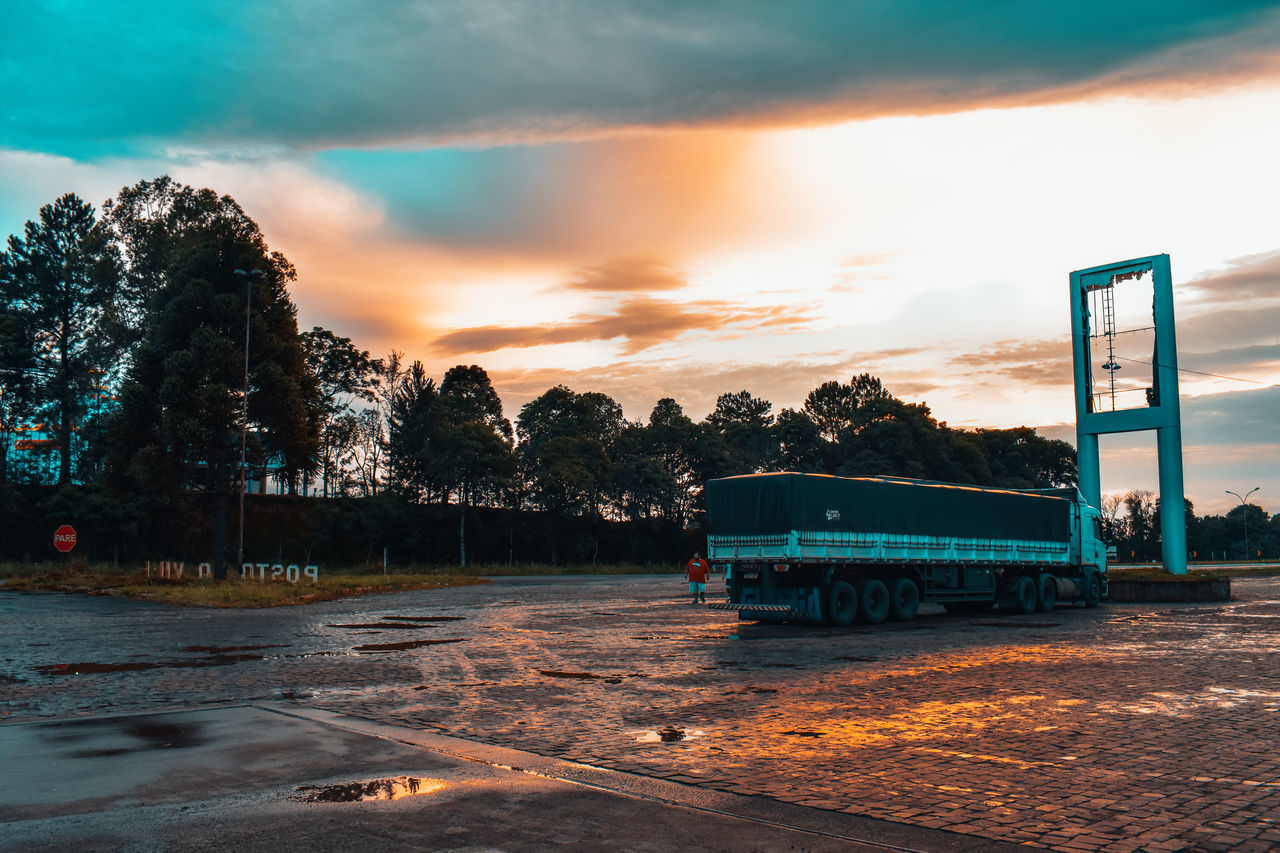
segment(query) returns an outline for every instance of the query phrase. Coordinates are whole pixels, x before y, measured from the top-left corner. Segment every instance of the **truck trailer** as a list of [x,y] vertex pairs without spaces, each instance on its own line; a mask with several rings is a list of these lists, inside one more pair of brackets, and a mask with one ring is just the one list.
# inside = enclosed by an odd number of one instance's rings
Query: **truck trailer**
[[995,606],[1020,613],[1045,612],[1064,600],[1095,606],[1107,595],[1106,552],[1098,510],[1086,503],[1076,488],[1008,489],[890,477],[847,477],[785,472],[712,479],[707,484],[707,555],[715,570],[725,573],[729,601],[708,606],[737,611],[741,620],[788,621],[840,625],[914,619],[922,602],[939,603],[950,612],[983,612]]

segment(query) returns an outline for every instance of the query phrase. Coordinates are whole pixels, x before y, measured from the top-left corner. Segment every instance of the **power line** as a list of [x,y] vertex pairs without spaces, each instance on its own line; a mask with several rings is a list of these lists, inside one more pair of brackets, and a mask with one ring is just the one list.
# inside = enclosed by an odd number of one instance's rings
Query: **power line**
[[[1268,387],[1280,387],[1275,383],[1267,383],[1262,381],[1192,370],[1180,367],[1176,369],[1181,373],[1187,373],[1204,376],[1261,385]],[[1127,362],[1152,366],[1152,362],[1139,360],[1120,356],[1114,356],[1114,357]],[[1168,365],[1158,364],[1154,367],[1168,367]]]

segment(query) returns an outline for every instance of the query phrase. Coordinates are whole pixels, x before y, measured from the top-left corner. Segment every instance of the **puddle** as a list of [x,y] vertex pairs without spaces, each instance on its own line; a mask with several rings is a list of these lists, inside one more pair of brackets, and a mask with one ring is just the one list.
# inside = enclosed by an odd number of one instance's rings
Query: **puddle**
[[557,678],[562,678],[586,680],[594,680],[607,678],[606,676],[585,672],[560,671],[552,670],[538,670],[539,673],[545,676]]
[[976,621],[969,623],[974,626],[1005,628],[1047,628],[1060,627],[1061,623],[1047,622],[1017,621],[996,621]]
[[295,799],[310,803],[338,803],[398,800],[406,797],[427,794],[444,788],[446,784],[443,780],[404,776],[324,786],[301,786],[295,789]]
[[689,731],[673,727],[669,727],[662,730],[638,730],[626,732],[639,743],[675,743],[687,740],[701,739],[706,734],[701,730]]
[[387,622],[365,623],[328,624],[325,626],[331,628],[354,629],[416,629],[436,627],[428,624],[422,624],[415,622],[401,622],[385,621]]
[[432,622],[455,621],[463,621],[466,617],[460,616],[387,616],[383,618],[389,621],[404,622]]
[[378,652],[413,649],[433,645],[463,642],[464,638],[455,638],[453,639],[431,639],[397,642],[398,643],[368,644],[355,646],[354,650],[358,652]]
[[37,672],[54,676],[65,676],[122,672],[169,668],[193,668],[228,665],[239,662],[264,660],[264,656],[260,654],[218,654],[205,658],[159,661],[141,661],[121,663],[107,663],[85,662],[54,664],[34,667]]
[[103,720],[89,719],[46,724],[41,730],[43,736],[54,743],[69,744],[91,740],[106,735],[124,735],[134,739],[130,743],[109,748],[83,749],[70,754],[75,758],[105,758],[151,750],[191,748],[205,743],[202,725],[188,720],[181,725],[164,721],[152,715]]

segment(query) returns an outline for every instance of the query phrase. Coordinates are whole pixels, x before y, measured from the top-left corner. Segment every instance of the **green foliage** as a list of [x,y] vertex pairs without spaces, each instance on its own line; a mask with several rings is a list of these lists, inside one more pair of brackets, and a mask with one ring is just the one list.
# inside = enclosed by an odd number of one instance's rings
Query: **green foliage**
[[66,484],[72,480],[73,437],[86,415],[101,371],[113,363],[117,337],[112,335],[117,277],[115,255],[98,226],[93,208],[70,193],[39,209],[39,222],[27,221],[23,237],[9,236],[7,251],[0,253],[0,299],[4,307],[0,328],[6,398],[6,405],[30,404],[29,413],[49,423],[57,441],[59,464],[57,483]]
[[[139,301],[138,345],[120,391],[121,405],[111,426],[111,479],[125,488],[202,488],[217,493],[228,493],[235,477],[242,420],[246,319],[248,323],[248,423],[253,435],[255,462],[276,456],[285,480],[292,489],[302,472],[314,466],[322,408],[317,379],[309,368],[296,325],[296,311],[285,290],[297,273],[283,256],[270,252],[256,224],[228,197],[161,179],[122,192],[122,197],[151,199],[153,208],[112,207],[112,218],[120,233],[146,236],[142,246],[129,246],[131,292]],[[243,276],[241,270],[254,270],[257,276]]]

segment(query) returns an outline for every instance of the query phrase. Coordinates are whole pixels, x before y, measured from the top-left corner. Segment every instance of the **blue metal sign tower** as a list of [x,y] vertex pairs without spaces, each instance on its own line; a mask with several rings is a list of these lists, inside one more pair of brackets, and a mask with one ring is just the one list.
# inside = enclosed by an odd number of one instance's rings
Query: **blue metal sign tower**
[[[1084,499],[1097,508],[1101,506],[1099,434],[1153,430],[1157,435],[1162,552],[1164,568],[1174,574],[1186,574],[1186,539],[1177,358],[1169,255],[1162,254],[1075,271],[1070,274],[1079,485]],[[1140,297],[1150,294],[1149,303]]]

